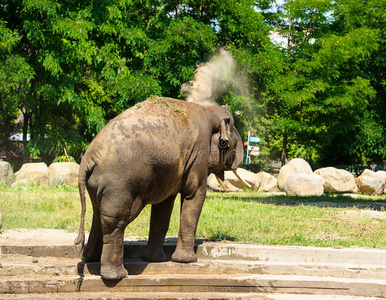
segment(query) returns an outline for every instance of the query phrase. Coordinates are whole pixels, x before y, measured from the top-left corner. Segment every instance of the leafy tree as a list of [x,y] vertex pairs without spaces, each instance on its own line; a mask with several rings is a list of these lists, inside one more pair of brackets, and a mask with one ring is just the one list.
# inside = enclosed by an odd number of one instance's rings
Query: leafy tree
[[[76,2],[69,0],[3,0],[0,5],[3,9],[0,13],[2,36],[14,35],[13,42],[3,41],[9,46],[2,57],[3,61],[16,57],[22,66],[12,63],[15,75],[4,64],[3,73],[16,82],[25,80],[26,84],[19,84],[17,101],[4,104],[4,108],[9,109],[11,119],[19,108],[24,114],[23,133],[32,132],[32,140],[27,146],[34,156],[48,151],[60,156],[66,151],[76,158],[94,135],[113,117],[125,109],[153,94],[180,97],[180,86],[193,78],[196,65],[208,59],[219,46],[234,45],[234,49],[245,47],[252,49],[258,48],[267,39],[260,14],[254,11],[252,2],[246,1],[213,2],[191,1],[172,2],[168,1],[110,1]],[[2,91],[2,97],[11,95]]]
[[[143,39],[140,33],[127,30],[120,30],[124,20],[121,21],[122,13],[129,8],[126,4],[118,1],[110,6],[100,3],[81,3],[70,1],[45,1],[29,0],[24,2],[14,1],[2,1],[0,4],[4,9],[0,15],[6,36],[12,33],[18,38],[12,43],[13,49],[2,59],[9,60],[13,57],[18,57],[21,67],[12,62],[12,66],[19,70],[26,70],[20,76],[27,72],[29,78],[15,104],[23,112],[24,118],[23,133],[32,132],[32,139],[28,146],[35,156],[41,152],[62,153],[67,149],[71,155],[79,155],[90,138],[103,127],[107,119],[124,109],[125,97],[131,97],[131,105],[154,93],[159,93],[158,83],[139,72],[136,81],[126,62],[131,58],[120,55],[120,51],[125,51],[125,47],[120,45],[133,43],[138,37]],[[22,80],[5,69],[6,74],[14,80]],[[129,87],[127,83],[137,82]]]
[[[14,31],[6,27],[6,23],[4,21],[0,21],[0,112],[0,129],[1,127],[0,137],[2,142],[7,144],[10,134],[15,130],[16,125],[14,122],[18,112],[19,104],[23,102],[28,96],[30,82],[33,77],[33,71],[22,56],[14,54],[14,50],[21,39],[21,37]],[[23,109],[22,113],[27,113]]]
[[280,74],[272,81],[265,99],[268,117],[266,125],[271,128],[270,140],[281,140],[281,149],[283,161],[287,154],[296,151],[290,147],[305,147],[310,149],[309,153],[320,153],[315,158],[322,164],[352,163],[363,157],[358,154],[357,146],[360,136],[359,127],[369,106],[376,96],[376,91],[371,83],[371,77],[364,67],[379,48],[379,31],[362,25],[357,27],[345,25],[343,30],[338,24],[343,22],[339,20],[341,5],[340,1],[301,1],[293,0],[284,2],[281,13],[277,14],[277,30],[287,38],[287,46],[281,50],[285,58],[281,60],[284,67],[278,69]]

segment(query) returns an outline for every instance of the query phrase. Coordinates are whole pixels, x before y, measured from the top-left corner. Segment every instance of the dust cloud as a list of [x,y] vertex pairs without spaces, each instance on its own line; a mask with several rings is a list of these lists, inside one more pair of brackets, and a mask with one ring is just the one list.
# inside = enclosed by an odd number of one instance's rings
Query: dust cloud
[[194,80],[181,86],[181,90],[186,96],[186,100],[189,102],[193,102],[202,104],[211,105],[216,104],[220,97],[227,91],[232,90],[242,94],[248,94],[248,81],[245,76],[238,75],[236,63],[230,53],[226,49],[221,49],[218,53],[211,58],[208,62],[198,65],[195,74]]

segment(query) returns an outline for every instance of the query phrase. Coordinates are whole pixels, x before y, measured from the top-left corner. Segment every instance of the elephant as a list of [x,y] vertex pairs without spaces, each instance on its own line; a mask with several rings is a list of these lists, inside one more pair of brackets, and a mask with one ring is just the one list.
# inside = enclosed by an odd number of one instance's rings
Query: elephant
[[[167,232],[176,195],[180,193],[181,199],[180,224],[176,248],[171,261],[185,263],[198,261],[194,249],[195,236],[199,218],[206,195],[208,173],[213,173],[223,179],[224,170],[236,170],[243,160],[244,152],[242,140],[234,125],[234,120],[227,106],[206,105],[170,98],[154,96],[126,110],[110,121],[95,137],[85,152],[80,165],[78,184],[81,203],[81,218],[79,232],[74,244],[80,246],[84,262],[101,262],[100,274],[103,280],[116,280],[124,278],[128,274],[123,265],[123,249],[124,231],[127,225],[135,219],[146,205],[151,204],[151,218],[147,249],[142,256],[144,260],[158,262],[167,260],[162,246]],[[89,194],[93,209],[93,217],[88,242],[85,246],[84,224],[86,207],[85,195],[86,187]]]

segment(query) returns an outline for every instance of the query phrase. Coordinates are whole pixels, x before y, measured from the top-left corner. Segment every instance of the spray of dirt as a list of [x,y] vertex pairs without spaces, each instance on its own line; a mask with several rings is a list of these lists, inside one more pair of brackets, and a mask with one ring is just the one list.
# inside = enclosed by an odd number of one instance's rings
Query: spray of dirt
[[241,94],[248,94],[248,81],[245,77],[238,74],[236,64],[232,56],[227,50],[221,49],[218,54],[212,57],[209,62],[200,64],[196,70],[194,80],[184,84],[180,90],[187,96],[187,102],[192,102],[209,105],[216,104],[219,98],[228,90],[233,90]]

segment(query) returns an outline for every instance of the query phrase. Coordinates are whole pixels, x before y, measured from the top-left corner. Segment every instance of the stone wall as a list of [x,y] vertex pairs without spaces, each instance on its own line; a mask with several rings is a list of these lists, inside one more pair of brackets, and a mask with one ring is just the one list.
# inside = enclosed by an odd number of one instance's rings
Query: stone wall
[[8,162],[0,161],[0,181],[3,181],[14,186],[22,184],[43,184],[56,185],[65,184],[75,186],[78,184],[79,163],[53,163],[48,167],[45,162],[33,163],[27,163],[23,164],[19,171],[13,174],[12,168]]
[[232,171],[225,171],[225,183],[218,183],[213,174],[208,181],[208,187],[213,190],[222,191],[234,191],[246,188],[250,188],[257,191],[264,191],[268,192],[283,191],[288,195],[303,196],[318,196],[324,193],[361,193],[375,195],[386,194],[386,171],[380,171],[374,172],[366,168],[361,175],[355,178],[353,174],[343,169],[338,169],[333,167],[321,168],[313,171],[310,165],[303,159],[296,158],[291,160],[280,169],[277,180],[274,176],[264,172],[254,173],[240,168],[235,172],[240,176],[236,176]]
[[[351,173],[345,170],[332,167],[323,168],[313,171],[308,163],[304,159],[297,158],[289,161],[286,165],[281,168],[277,179],[273,175],[263,172],[256,173],[240,168],[236,172],[230,171],[225,172],[224,182],[212,175],[208,176],[208,187],[213,190],[218,191],[240,191],[247,188],[257,191],[272,192],[283,191],[288,195],[310,196],[315,195],[320,195],[324,193],[361,193],[378,195],[386,193],[386,171],[380,171],[375,172],[367,169],[359,176],[355,178]],[[19,171],[14,174],[8,162],[0,161],[0,181],[13,185],[26,184],[42,184],[57,185],[64,184],[76,186],[78,181],[79,164],[75,163],[52,163],[49,167],[44,163],[27,163],[23,165]]]

